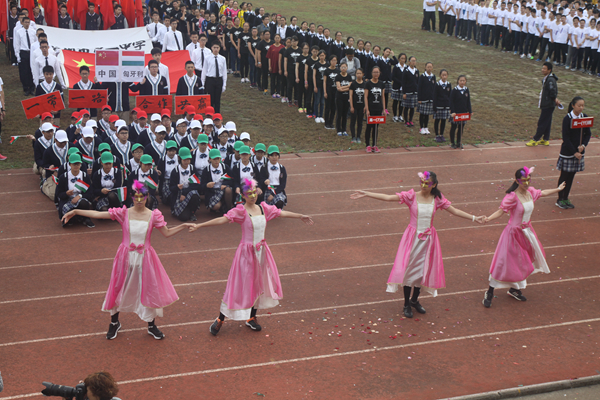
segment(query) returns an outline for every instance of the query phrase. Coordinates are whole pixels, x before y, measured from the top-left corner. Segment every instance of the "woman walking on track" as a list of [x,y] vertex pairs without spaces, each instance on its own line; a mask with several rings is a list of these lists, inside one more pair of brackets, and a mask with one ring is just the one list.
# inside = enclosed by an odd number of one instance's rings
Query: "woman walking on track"
[[308,216],[285,211],[265,203],[256,204],[257,194],[257,182],[246,178],[242,187],[242,193],[245,204],[240,204],[223,216],[191,227],[190,232],[202,227],[220,225],[230,222],[236,222],[242,226],[242,238],[235,255],[229,275],[227,284],[220,308],[220,315],[209,328],[210,332],[214,335],[218,334],[226,317],[239,321],[246,321],[245,325],[256,331],[261,331],[261,326],[257,323],[256,310],[275,307],[283,296],[276,264],[264,238],[267,222],[278,217],[291,218],[297,218],[309,225],[313,225],[313,220]]
[[433,295],[437,297],[437,289],[445,288],[445,280],[441,249],[438,237],[432,222],[436,212],[441,209],[460,217],[481,223],[485,220],[484,216],[477,217],[464,212],[451,206],[451,202],[446,199],[438,189],[437,175],[429,170],[419,174],[421,190],[416,193],[412,188],[410,191],[387,195],[362,191],[357,191],[351,195],[352,200],[367,197],[385,201],[397,202],[408,205],[410,212],[410,222],[402,237],[394,264],[387,285],[387,292],[396,293],[399,285],[403,286],[404,296],[404,314],[408,319],[413,317],[412,308],[424,315],[426,311],[419,302],[418,298],[422,287]]
[[115,339],[121,327],[118,317],[120,312],[134,312],[143,320],[148,322],[148,333],[158,340],[162,339],[166,336],[155,326],[155,317],[163,317],[163,308],[179,300],[175,290],[151,244],[152,229],[156,228],[167,238],[176,234],[185,228],[195,226],[191,224],[183,224],[173,228],[167,228],[162,213],[157,209],[152,211],[145,207],[148,191],[145,185],[136,180],[132,185],[134,204],[132,208],[111,208],[106,212],[101,212],[76,209],[64,215],[63,219],[65,223],[75,215],[91,218],[116,220],[121,224],[123,232],[123,240],[117,251],[113,265],[109,287],[101,311],[111,312],[111,322],[106,339]]
[[565,186],[564,181],[558,188],[544,191],[530,187],[530,181],[534,168],[524,167],[516,171],[514,184],[506,191],[507,195],[503,199],[499,210],[486,218],[486,223],[500,217],[505,213],[510,213],[510,218],[508,224],[500,236],[490,269],[489,288],[484,295],[483,304],[488,309],[491,305],[495,288],[509,288],[508,294],[519,301],[527,301],[520,290],[526,288],[526,278],[532,274],[538,272],[551,273],[545,260],[545,253],[531,224],[530,218],[534,209],[534,204],[539,198],[557,193],[563,190]]

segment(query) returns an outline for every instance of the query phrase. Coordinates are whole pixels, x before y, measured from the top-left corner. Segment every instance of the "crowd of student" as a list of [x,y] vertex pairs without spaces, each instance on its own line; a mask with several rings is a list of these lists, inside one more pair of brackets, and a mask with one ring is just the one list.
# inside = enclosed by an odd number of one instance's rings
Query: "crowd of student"
[[597,5],[589,1],[558,0],[545,2],[539,1],[455,0],[423,1],[424,14],[422,29],[435,32],[436,8],[439,16],[439,34],[446,32],[449,36],[497,49],[531,60],[551,62],[558,66],[600,77],[600,26],[597,22],[600,15]]

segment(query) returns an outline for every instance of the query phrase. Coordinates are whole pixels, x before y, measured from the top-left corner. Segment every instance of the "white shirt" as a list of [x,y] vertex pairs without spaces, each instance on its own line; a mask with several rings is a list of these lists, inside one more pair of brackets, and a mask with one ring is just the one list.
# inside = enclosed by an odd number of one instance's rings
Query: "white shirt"
[[521,27],[521,15],[517,13],[518,14],[513,14],[511,17],[511,23],[510,27],[512,31],[519,32],[521,32],[522,28]]
[[[268,169],[270,185],[274,186],[278,186],[280,183],[279,179],[281,171],[280,165],[279,163],[275,164],[273,164],[270,162],[266,164],[267,171]],[[273,171],[272,167],[277,167]]]
[[[14,48],[18,63],[21,62],[20,57],[20,50],[30,51],[30,45],[37,41],[37,38],[35,34],[35,29],[30,26],[26,31],[24,28],[17,30],[15,29],[13,34],[14,36]],[[28,44],[26,36],[28,34],[30,43]]]
[[182,35],[178,30],[174,31],[170,30],[164,35],[163,41],[162,52],[171,51],[176,51],[184,49],[184,43]]
[[569,36],[570,26],[566,24],[557,24],[554,28],[553,35],[553,39],[555,43],[566,44]]
[[[170,179],[171,173],[172,170],[177,167],[178,163],[178,157],[176,153],[172,159],[167,156],[165,156],[165,179]],[[180,180],[180,184],[184,182]],[[170,165],[169,162],[173,162]]]
[[[592,37],[590,36],[594,36],[594,32],[598,32],[597,31],[594,26],[594,28],[593,29],[589,27],[588,27],[584,29],[584,39],[586,35]],[[584,43],[583,47],[587,47],[592,48],[592,40],[590,39],[586,39]],[[597,42],[597,35],[595,41]]]
[[163,42],[164,37],[167,32],[167,27],[161,23],[151,23],[146,26],[146,28],[150,37],[153,42],[158,42],[162,44]]
[[[83,175],[81,169],[77,176],[73,175],[71,171],[69,170],[67,174],[68,182],[68,190],[74,191],[74,195],[70,197],[72,198],[79,195],[80,191],[77,189],[75,189],[75,182],[72,182],[72,179],[76,178],[79,180],[83,180]],[[66,145],[65,148],[66,150]]]
[[[199,150],[199,147],[196,151],[194,163],[195,169],[201,173],[202,173],[203,170],[209,166],[209,157],[208,157],[210,149],[209,149],[207,145],[206,151],[204,153]],[[205,154],[205,157],[201,156]]]
[[190,56],[190,60],[194,59],[193,58],[193,51],[200,47],[200,44],[198,43],[191,43],[186,46],[186,50],[188,50]]
[[454,0],[447,0],[446,3],[446,5],[447,15],[451,16],[455,16],[454,6],[455,7],[456,7],[458,3]]
[[54,55],[50,54],[49,53],[47,57],[42,54],[42,55],[38,57],[31,63],[33,79],[33,83],[37,86],[40,81],[44,79],[43,69],[46,65],[47,60],[48,65],[53,67],[55,72],[53,78],[57,77],[60,84],[64,87],[66,87],[63,77],[59,61]]
[[[191,176],[191,172],[190,165],[188,165],[188,167],[184,169],[180,166],[179,170],[180,178],[179,182],[183,185],[183,188],[187,188],[190,184],[189,179]],[[183,172],[188,172],[184,175]]]
[[468,16],[468,20],[472,21],[476,21],[478,9],[478,6],[473,4],[474,5],[468,5],[467,8]]
[[[15,25],[14,32],[23,28],[23,26],[20,21],[17,21]],[[35,31],[37,30],[37,26],[35,22],[32,20],[30,20],[30,28],[31,28]]]
[[[600,30],[596,29],[592,29],[588,34],[591,39],[591,48],[593,49],[597,49],[599,48],[599,44]],[[1,81],[0,79],[0,83],[1,85]]]
[[[223,79],[222,92],[226,91],[227,73],[227,69],[226,60],[224,56],[218,55],[216,56],[212,54],[206,58],[202,69],[202,73],[201,77],[202,81],[202,86],[205,86],[206,78],[209,77],[216,77],[216,66],[218,63],[219,73],[219,77]],[[215,63],[215,59],[217,60]]]
[[[431,0],[424,0],[423,3],[423,9],[427,12],[434,12],[436,7],[436,2]],[[428,3],[432,4],[434,5],[429,5]]]
[[286,35],[287,25],[283,26],[283,27],[278,25],[276,29],[276,34],[279,34],[281,38],[282,42],[286,37]]
[[[247,165],[244,165],[240,160],[239,164],[240,172],[240,183],[243,183],[245,178],[251,179],[255,178],[252,176],[253,172],[253,167],[250,161],[249,161]],[[243,170],[246,169],[246,171]]]
[[548,32],[544,33],[543,38],[545,38],[550,39],[551,33],[552,32],[554,31],[555,22],[550,20],[547,17],[545,21],[546,22],[544,28],[548,30]]
[[[167,86],[170,93],[170,78],[168,66],[164,64],[160,63],[159,66],[159,75],[160,75],[166,78],[167,82]],[[148,66],[145,67],[144,76],[147,78],[151,76],[150,72],[149,71]]]
[[214,168],[210,165],[208,166],[210,169],[212,180],[215,184],[219,184],[225,172],[224,172],[221,162],[218,167],[219,168]]
[[202,71],[203,67],[204,60],[212,55],[212,52],[207,48],[198,46],[198,48],[194,50],[192,55],[191,57],[191,61],[193,61],[195,66],[195,69]]
[[[111,189],[114,187],[114,178],[115,180],[114,174],[114,170],[112,167],[109,173],[105,173],[103,168],[99,171],[101,171],[101,184],[102,188]],[[111,179],[105,179],[105,176],[110,176]]]

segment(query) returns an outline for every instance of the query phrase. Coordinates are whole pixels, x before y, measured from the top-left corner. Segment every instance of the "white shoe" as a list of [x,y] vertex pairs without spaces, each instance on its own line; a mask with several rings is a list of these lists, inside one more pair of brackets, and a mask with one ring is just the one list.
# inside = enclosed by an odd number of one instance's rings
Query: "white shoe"
[[426,133],[424,129],[425,128],[420,128],[419,133],[423,135],[427,134]]
[[342,132],[337,132],[337,136],[342,136]]
[[315,123],[318,123],[316,124],[320,123],[320,118],[316,118],[314,119]]
[[521,59],[525,58],[525,54],[522,54],[520,57]]
[[319,118],[319,123],[325,123],[325,122],[324,118],[320,117],[322,118]]
[[425,129],[424,127],[426,134],[430,134],[431,133],[427,127]]

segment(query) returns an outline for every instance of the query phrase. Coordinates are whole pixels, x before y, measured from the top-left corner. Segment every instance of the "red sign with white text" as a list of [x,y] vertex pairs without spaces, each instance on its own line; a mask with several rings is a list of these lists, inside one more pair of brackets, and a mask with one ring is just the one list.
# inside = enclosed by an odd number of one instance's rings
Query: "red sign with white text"
[[582,118],[572,119],[571,125],[571,129],[578,129],[589,128],[593,127],[594,123],[594,117],[584,117],[586,118]]
[[453,119],[454,122],[466,121],[471,120],[471,114],[469,113],[462,113],[460,114],[455,114],[454,118]]
[[64,103],[61,95],[59,91],[55,91],[50,93],[27,99],[21,101],[27,119],[31,119],[41,115],[45,112],[56,112],[65,109]]
[[384,116],[369,116],[367,122],[369,124],[385,124],[386,122],[386,117]]

